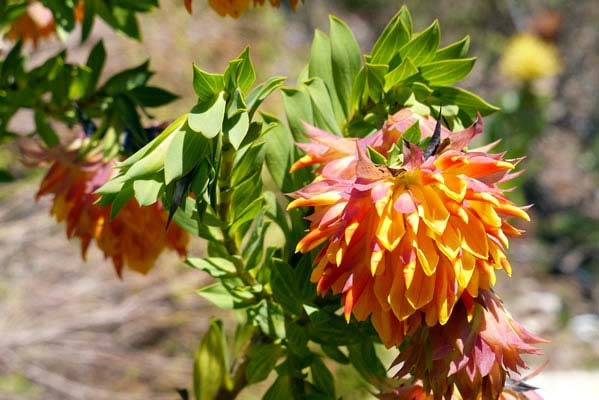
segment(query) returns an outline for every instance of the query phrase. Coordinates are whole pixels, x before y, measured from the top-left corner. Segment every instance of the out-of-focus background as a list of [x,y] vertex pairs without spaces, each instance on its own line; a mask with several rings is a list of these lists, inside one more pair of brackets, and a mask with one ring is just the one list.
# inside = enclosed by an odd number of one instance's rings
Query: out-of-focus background
[[[471,55],[480,57],[472,73],[461,85],[502,107],[503,112],[486,120],[486,140],[503,139],[498,148],[515,157],[528,156],[520,165],[527,169],[513,195],[520,204],[533,203],[531,224],[518,225],[528,231],[523,237],[512,241],[510,250],[514,277],[500,276],[497,289],[516,319],[533,332],[552,341],[542,346],[545,356],[531,359],[533,369],[549,360],[543,372],[531,381],[548,400],[577,396],[583,399],[599,398],[599,29],[599,4],[593,0],[441,0],[405,1],[414,15],[416,30],[422,30],[436,17],[442,26],[442,46],[471,34]],[[146,277],[127,272],[121,281],[95,248],[84,263],[80,258],[78,244],[68,242],[63,227],[49,217],[49,201],[34,202],[34,194],[43,172],[27,170],[20,165],[13,146],[0,149],[0,165],[20,178],[16,182],[0,184],[0,399],[178,399],[175,389],[191,386],[191,356],[212,315],[233,320],[194,294],[194,290],[209,282],[202,272],[188,269],[174,256],[166,254]],[[195,101],[191,86],[192,61],[209,71],[220,71],[249,43],[259,79],[274,75],[287,75],[291,86],[307,59],[314,28],[328,31],[328,13],[339,15],[352,27],[364,52],[368,52],[377,35],[403,2],[386,0],[308,0],[294,13],[287,7],[253,9],[238,20],[220,18],[201,0],[194,0],[194,15],[186,14],[182,1],[162,0],[158,11],[142,16],[143,44],[117,35],[97,21],[91,39],[81,46],[76,31],[65,44],[56,39],[42,43],[31,55],[34,64],[67,46],[73,61],[84,61],[92,45],[103,37],[108,52],[106,75],[137,64],[149,57],[160,85],[180,95],[182,99],[155,112],[156,120],[173,118],[189,110]],[[350,372],[340,370],[337,388],[345,400],[369,397]],[[242,399],[258,399],[264,386],[242,392]],[[16,119],[14,130],[28,132],[27,118]],[[282,115],[277,97],[265,106]],[[196,241],[192,254],[202,254],[202,244]]]

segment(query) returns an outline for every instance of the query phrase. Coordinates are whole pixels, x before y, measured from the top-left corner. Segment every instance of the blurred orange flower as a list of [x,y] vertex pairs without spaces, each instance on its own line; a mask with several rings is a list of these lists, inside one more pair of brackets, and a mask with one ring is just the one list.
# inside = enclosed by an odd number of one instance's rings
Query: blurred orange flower
[[[509,237],[522,233],[506,221],[507,216],[516,216],[528,220],[528,214],[505,197],[498,185],[511,179],[517,160],[503,160],[503,154],[489,154],[490,147],[463,151],[471,139],[482,132],[481,118],[468,129],[453,133],[444,128],[440,130],[440,143],[431,154],[406,141],[401,144],[402,135],[414,121],[419,120],[423,138],[433,136],[435,121],[417,115],[406,109],[389,118],[383,129],[364,139],[344,139],[314,128],[307,128],[311,143],[298,145],[308,153],[292,169],[318,163],[317,177],[312,183],[292,194],[295,199],[288,208],[303,206],[314,207],[314,213],[307,218],[311,223],[309,233],[298,243],[297,251],[308,252],[324,244],[316,259],[312,277],[321,295],[330,289],[335,293],[341,293],[347,321],[352,313],[360,321],[369,317],[386,347],[398,345],[423,322],[430,326],[447,323],[455,304],[464,292],[475,298],[480,289],[489,289],[495,282],[495,269],[503,269],[510,275],[511,268],[505,254]],[[367,145],[386,157],[395,142],[403,146],[403,162],[397,167],[375,164],[366,155]]]
[[152,268],[160,254],[166,249],[174,250],[184,257],[189,239],[188,234],[175,224],[165,231],[167,216],[165,211],[159,202],[147,207],[140,207],[134,198],[130,199],[114,218],[110,220],[110,208],[101,206],[95,203],[99,196],[93,193],[114,174],[113,161],[103,161],[101,154],[91,152],[79,159],[80,148],[75,144],[68,148],[57,146],[50,149],[24,150],[26,156],[39,162],[50,162],[51,166],[44,178],[36,195],[37,199],[47,195],[53,195],[52,213],[58,222],[66,222],[68,238],[77,237],[81,239],[82,256],[85,260],[88,247],[93,240],[107,258],[111,259],[118,275],[121,276],[125,265],[131,269],[145,274]]
[[[36,47],[40,40],[49,38],[55,34],[56,29],[52,12],[49,8],[45,7],[41,2],[35,1],[29,4],[24,14],[17,18],[11,26],[7,34],[8,39],[13,40],[18,40],[22,38],[23,42],[31,41]],[[80,0],[74,11],[74,16],[77,21],[82,21],[84,7],[83,0]]]
[[[208,0],[209,5],[221,16],[226,16],[228,15],[236,19],[240,17],[250,6],[250,0]],[[185,7],[190,14],[192,11],[192,0],[184,0]],[[295,10],[300,0],[288,0],[293,10]],[[270,5],[278,8],[280,5],[280,0],[269,0]],[[264,5],[265,0],[253,0],[254,7]]]

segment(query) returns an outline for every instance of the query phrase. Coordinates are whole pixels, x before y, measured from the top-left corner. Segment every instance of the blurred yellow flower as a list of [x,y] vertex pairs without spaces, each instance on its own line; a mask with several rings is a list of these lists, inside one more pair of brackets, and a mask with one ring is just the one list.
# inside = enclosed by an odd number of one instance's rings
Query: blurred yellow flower
[[512,37],[505,48],[500,63],[501,70],[504,75],[519,80],[529,81],[544,77],[552,76],[560,72],[562,67],[557,47],[550,43],[543,40],[537,36],[529,33],[524,33]]

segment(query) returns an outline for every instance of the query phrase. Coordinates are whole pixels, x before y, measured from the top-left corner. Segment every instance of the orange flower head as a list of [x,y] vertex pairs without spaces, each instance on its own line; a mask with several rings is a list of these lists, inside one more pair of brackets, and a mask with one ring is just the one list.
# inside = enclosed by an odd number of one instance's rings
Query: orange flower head
[[[512,203],[497,185],[517,175],[512,172],[519,160],[503,160],[503,154],[490,154],[487,148],[464,150],[471,139],[483,131],[480,117],[471,127],[459,132],[452,132],[435,124],[433,119],[419,116],[407,108],[390,117],[381,130],[363,139],[340,138],[314,128],[307,128],[311,142],[298,145],[308,153],[292,169],[318,163],[317,176],[312,183],[292,194],[295,199],[288,207],[314,206],[314,213],[309,216],[310,230],[298,244],[297,251],[308,252],[324,244],[316,258],[312,278],[321,294],[330,290],[341,294],[347,320],[353,314],[359,321],[370,317],[385,346],[397,345],[424,321],[429,326],[447,323],[455,304],[464,292],[475,298],[480,289],[488,289],[495,283],[495,269],[503,269],[510,275],[511,268],[505,254],[509,236],[520,235],[520,231],[507,222],[506,217],[515,216],[528,220],[526,212]],[[430,138],[430,144],[424,152],[419,146],[403,140],[402,134],[418,120],[423,138]],[[376,164],[365,154],[371,149],[390,159],[398,144],[404,149],[397,165]]]
[[[224,17],[228,15],[236,19],[240,17],[250,6],[250,0],[209,0],[208,3],[220,16]],[[191,14],[192,12],[192,0],[184,0],[184,4],[187,10]],[[270,5],[277,8],[280,6],[280,0],[269,0]],[[253,7],[264,5],[265,0],[253,0]],[[295,10],[300,0],[289,0],[292,9]]]
[[7,37],[11,40],[15,40],[22,39],[24,42],[31,41],[35,47],[41,39],[46,39],[52,36],[55,32],[55,26],[53,16],[51,10],[47,8],[39,2],[33,2],[28,5],[24,14],[17,18],[12,25],[7,33]]
[[[56,29],[52,11],[40,2],[34,1],[29,4],[24,14],[19,17],[11,26],[7,34],[8,39],[13,40],[18,40],[22,38],[23,42],[31,41],[36,48],[40,40],[48,39],[55,34]],[[84,5],[83,0],[80,0],[74,10],[74,16],[76,21],[83,21]]]
[[530,333],[511,317],[499,298],[490,291],[484,290],[475,300],[465,292],[446,325],[436,325],[432,327],[421,326],[409,340],[409,344],[403,349],[392,365],[402,365],[396,376],[402,378],[409,374],[416,383],[422,383],[425,393],[442,394],[448,398],[456,391],[463,399],[534,399],[538,398],[533,388],[509,376],[519,373],[519,368],[529,368],[520,355],[525,354],[540,354],[534,344],[546,342]]
[[59,146],[50,149],[32,150],[24,150],[25,155],[32,159],[52,163],[49,170],[42,181],[37,195],[37,199],[47,195],[53,195],[52,213],[58,222],[66,222],[67,238],[79,237],[81,241],[82,258],[86,259],[87,248],[93,240],[106,257],[111,259],[118,275],[121,276],[124,266],[141,273],[146,273],[152,268],[160,254],[166,249],[174,250],[184,257],[189,239],[188,234],[176,225],[165,230],[167,218],[165,210],[159,202],[147,207],[140,207],[134,198],[130,199],[113,219],[110,219],[110,208],[95,204],[99,197],[94,192],[108,180],[115,173],[113,161],[104,161],[101,154],[90,152],[81,159],[79,145],[73,142],[70,148]]

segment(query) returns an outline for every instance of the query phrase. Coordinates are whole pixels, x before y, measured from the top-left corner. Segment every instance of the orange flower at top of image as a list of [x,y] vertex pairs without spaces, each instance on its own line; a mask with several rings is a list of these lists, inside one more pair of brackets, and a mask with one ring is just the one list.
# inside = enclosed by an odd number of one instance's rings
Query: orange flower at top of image
[[[219,15],[223,17],[228,15],[236,19],[240,17],[250,6],[250,0],[208,0],[210,7],[214,9]],[[190,14],[192,11],[192,0],[184,0],[185,7]],[[280,0],[268,0],[272,7],[279,7],[281,2]],[[290,5],[293,10],[295,10],[300,0],[289,0]],[[266,0],[253,0],[254,7],[264,5]]]
[[23,148],[24,156],[37,163],[50,163],[50,168],[40,184],[37,199],[49,195],[53,196],[52,214],[58,222],[66,222],[67,238],[78,237],[81,241],[82,256],[84,260],[90,243],[94,241],[107,258],[111,259],[118,275],[122,276],[124,265],[135,271],[145,274],[152,268],[160,254],[166,249],[175,250],[180,255],[184,257],[189,240],[189,234],[174,224],[166,230],[167,215],[160,202],[147,207],[140,207],[134,198],[130,199],[114,218],[110,220],[110,207],[103,207],[95,203],[99,196],[94,192],[114,174],[114,161],[103,161],[102,154],[90,152],[81,160],[79,144],[75,142],[68,146],[58,146],[40,149]]
[[[317,283],[317,293],[341,293],[347,320],[353,315],[359,320],[370,319],[386,347],[399,345],[405,337],[424,323],[429,326],[446,324],[457,301],[465,291],[475,299],[480,289],[487,290],[496,282],[495,269],[504,269],[509,275],[512,270],[505,253],[509,237],[522,234],[505,219],[511,215],[528,220],[527,213],[508,199],[498,185],[518,175],[512,171],[519,160],[504,160],[502,154],[489,153],[492,145],[485,148],[464,150],[470,140],[483,131],[480,117],[473,126],[459,132],[451,132],[445,128],[435,129],[435,121],[406,109],[388,118],[382,129],[363,139],[341,138],[313,127],[306,128],[311,142],[298,145],[308,153],[292,169],[319,163],[316,180],[290,195],[296,199],[288,207],[314,207],[314,213],[309,216],[310,230],[298,244],[297,250],[305,253],[323,245],[315,259],[312,281]],[[398,167],[376,164],[366,156],[367,146],[388,157],[395,143],[403,148],[402,160]],[[430,143],[438,140],[437,145],[424,151],[418,146],[401,139],[404,132],[418,120],[423,137],[433,137]]]
[[[56,29],[52,11],[43,5],[41,2],[33,1],[27,7],[26,11],[14,21],[7,33],[8,40],[17,40],[21,39],[25,42],[31,41],[36,47],[40,40],[52,37],[55,33]],[[74,16],[77,21],[82,21],[84,7],[83,0],[80,0],[74,11]]]

